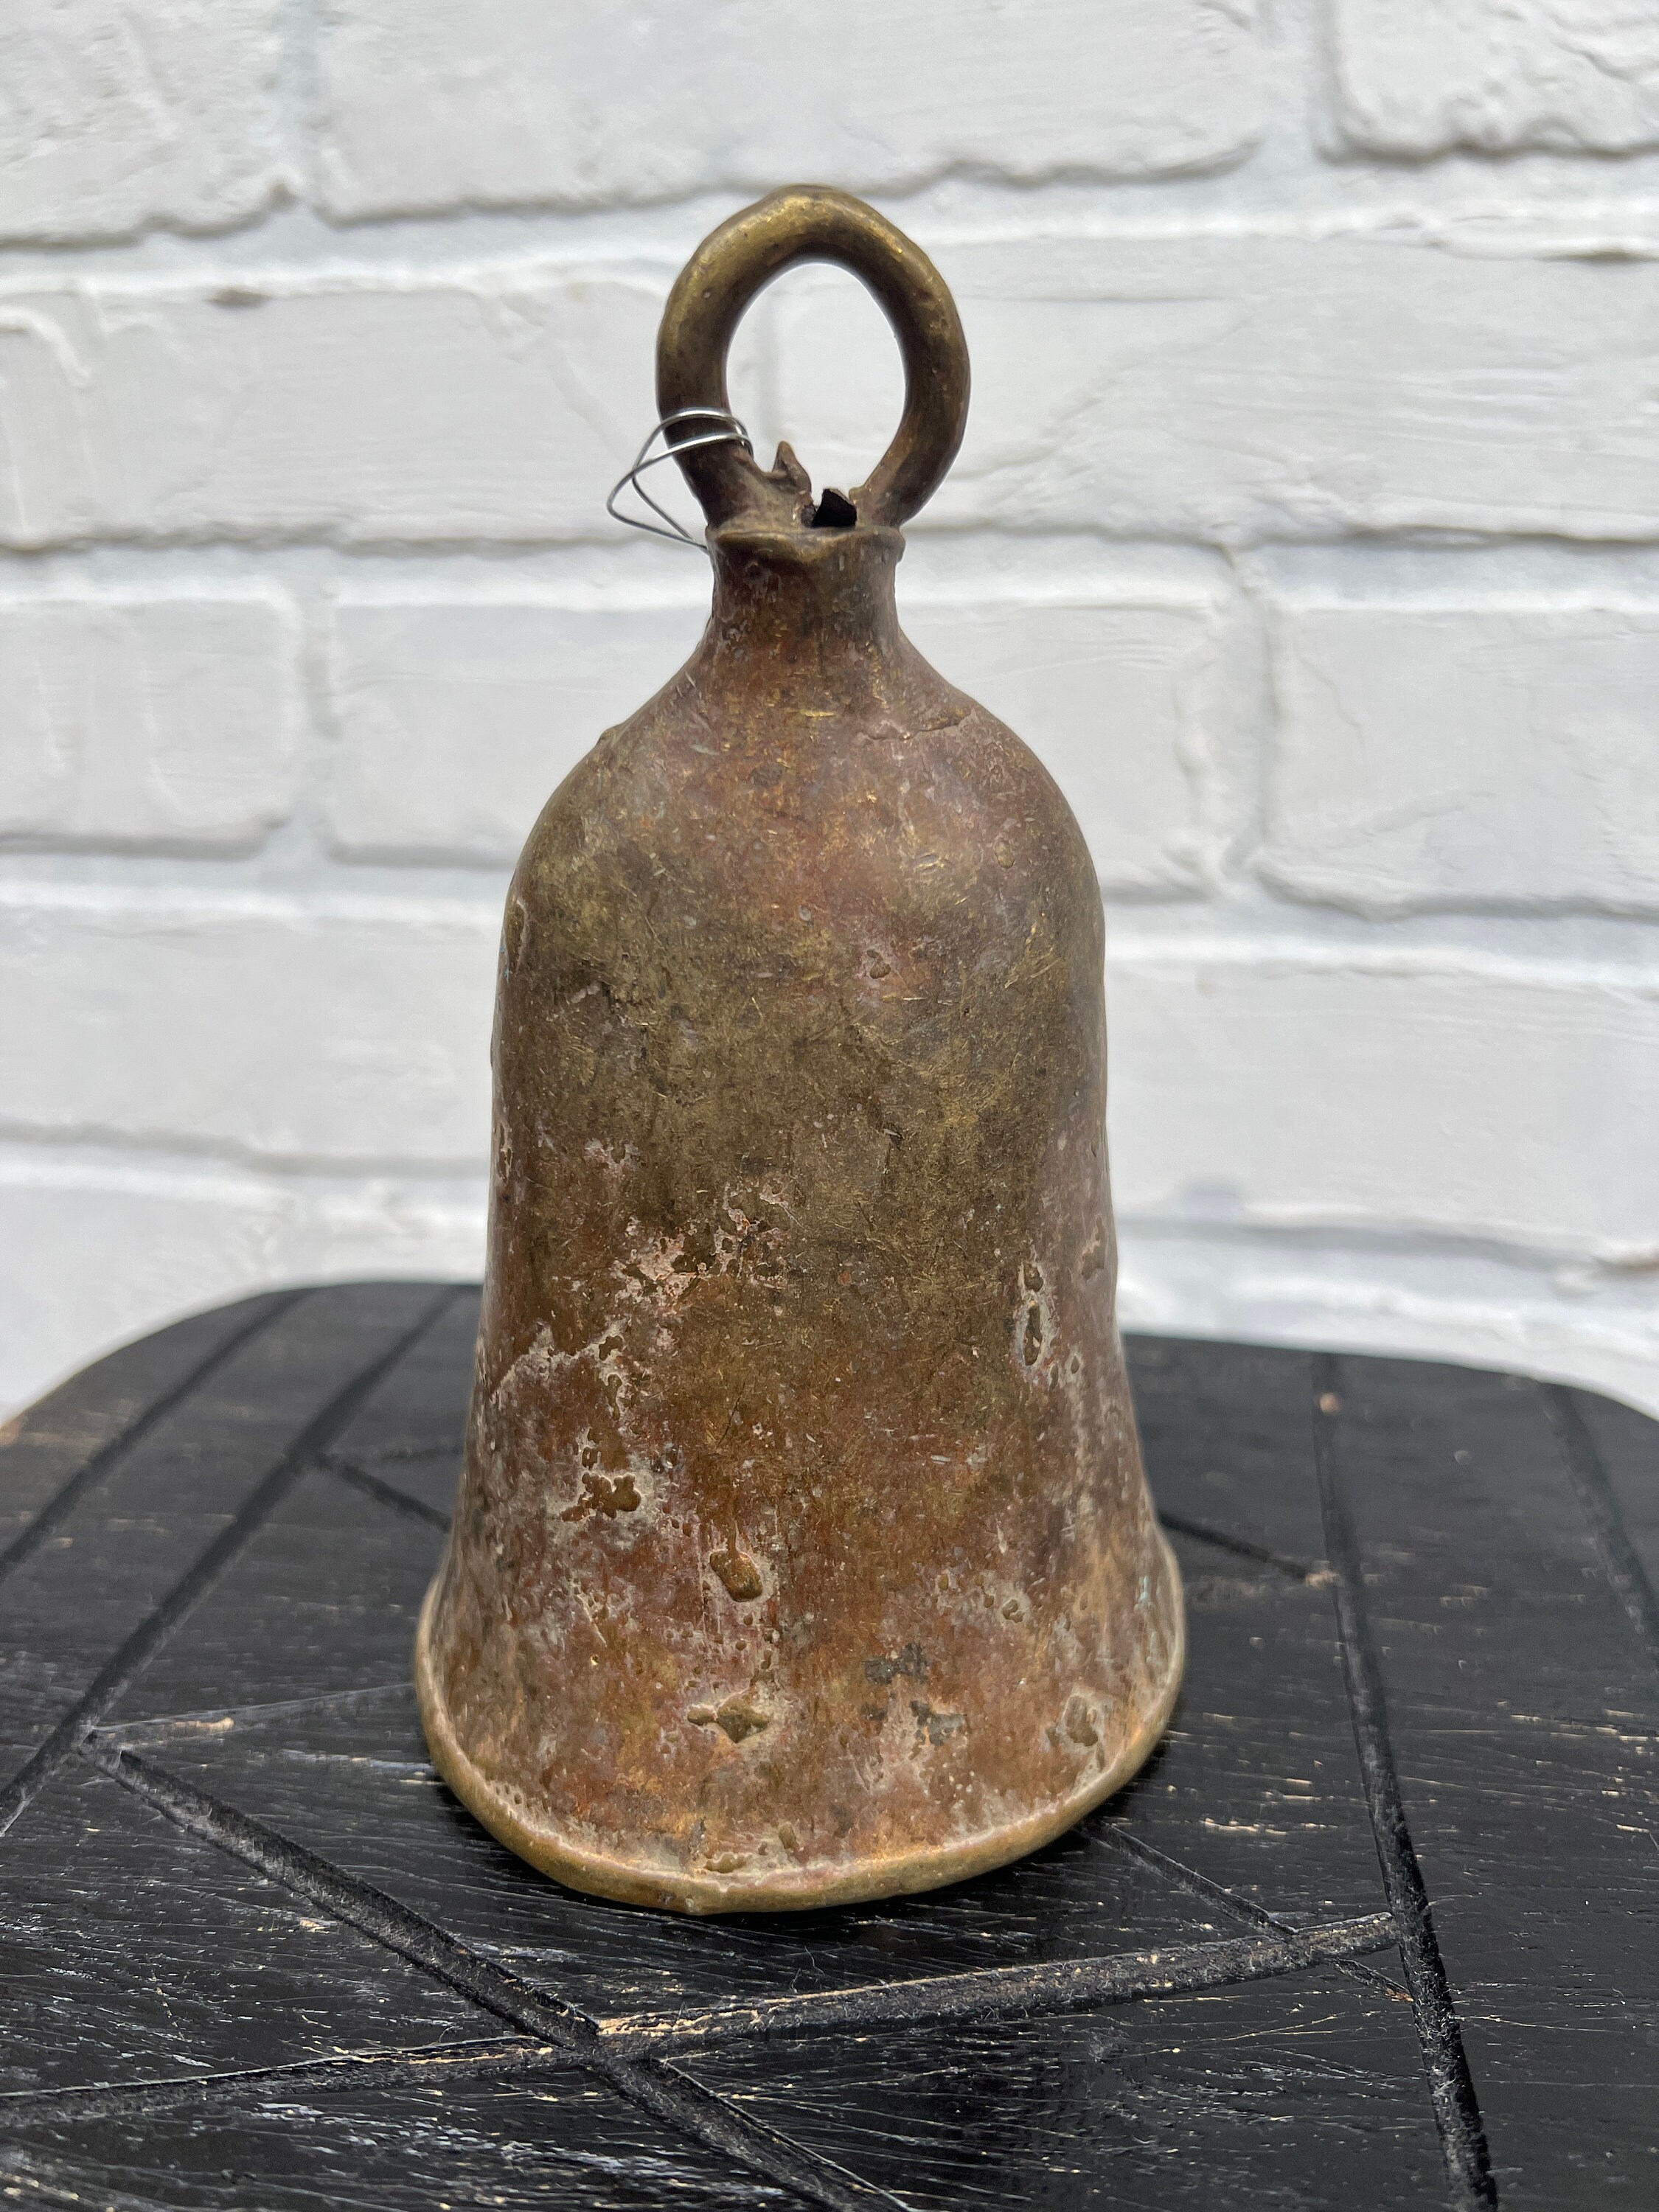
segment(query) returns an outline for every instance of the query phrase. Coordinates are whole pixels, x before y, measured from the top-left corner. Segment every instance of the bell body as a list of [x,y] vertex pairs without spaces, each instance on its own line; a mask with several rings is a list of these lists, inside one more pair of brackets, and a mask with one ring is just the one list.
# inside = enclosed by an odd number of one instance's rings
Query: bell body
[[1072,1823],[1138,1767],[1166,1723],[1182,1666],[1180,1584],[1149,1503],[1114,1315],[1115,1254],[1107,1175],[1102,905],[1089,851],[1060,790],[1018,738],[936,674],[900,635],[893,605],[896,529],[715,529],[714,612],[699,650],[671,684],[589,753],[550,800],[520,860],[506,908],[495,1043],[494,1176],[487,1279],[465,1467],[450,1547],[422,1618],[416,1674],[436,1765],[489,1828],[544,1870],[583,1890],[689,1911],[791,1908],[926,1888],[1018,1856]]

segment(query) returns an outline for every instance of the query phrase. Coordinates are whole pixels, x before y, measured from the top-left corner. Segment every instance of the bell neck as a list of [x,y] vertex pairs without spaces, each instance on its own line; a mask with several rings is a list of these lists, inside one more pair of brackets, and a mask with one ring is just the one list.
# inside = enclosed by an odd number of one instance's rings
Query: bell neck
[[714,572],[714,602],[705,647],[708,676],[781,698],[822,697],[846,708],[887,698],[899,681],[901,641],[895,602],[895,571],[903,550],[902,534],[895,528],[859,526],[841,529],[761,529],[730,524],[708,533]]

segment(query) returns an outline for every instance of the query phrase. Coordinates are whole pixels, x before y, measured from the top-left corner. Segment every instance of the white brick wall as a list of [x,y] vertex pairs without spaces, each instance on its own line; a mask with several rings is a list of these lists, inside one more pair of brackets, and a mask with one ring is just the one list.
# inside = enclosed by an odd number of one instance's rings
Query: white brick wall
[[707,607],[696,602],[621,607],[405,599],[336,604],[330,627],[329,702],[340,740],[326,809],[334,849],[351,857],[455,860],[510,868],[546,798],[603,730],[624,719],[680,667],[697,641]]
[[0,285],[0,374],[6,378],[12,466],[0,485],[0,543],[28,549],[90,538],[241,540],[270,535],[337,541],[525,541],[591,533],[594,510],[648,420],[659,282],[514,266],[422,279],[405,271],[301,276],[253,270],[228,281],[128,283],[94,276],[57,286]]
[[11,1127],[70,1141],[83,1137],[156,1148],[186,1136],[194,1150],[278,1167],[369,1168],[390,1159],[422,1170],[464,1168],[475,1158],[489,1104],[488,1054],[497,918],[481,900],[322,898],[252,891],[179,891],[32,884],[0,903],[0,1000],[33,1048],[18,1055],[6,1087]]
[[1547,966],[1453,948],[1316,946],[1255,936],[1231,944],[1159,941],[1147,932],[1118,955],[1109,1000],[1118,1066],[1134,1071],[1116,1105],[1115,1192],[1132,1218],[1189,1218],[1270,1229],[1374,1231],[1382,1222],[1413,1235],[1626,1268],[1651,1267],[1659,1213],[1659,1145],[1632,1141],[1632,1105],[1654,1105],[1659,1058],[1659,972],[1561,960]]
[[1641,0],[1336,0],[1335,60],[1341,99],[1340,126],[1352,145],[1369,151],[1420,157],[1461,147],[1497,153],[1535,146],[1620,154],[1659,143],[1659,17]]
[[[1650,252],[1597,259],[1584,247],[1517,252],[1518,240],[1483,223],[1452,239],[1398,233],[1233,234],[1214,224],[1172,233],[1127,209],[1109,232],[961,240],[947,257],[974,358],[974,404],[961,456],[926,516],[930,526],[1066,529],[1219,544],[1429,529],[1649,540],[1659,532],[1659,440],[1653,430],[1652,364],[1659,351],[1659,225]],[[781,420],[822,422],[822,468],[830,482],[854,476],[858,441],[891,416],[890,347],[867,317],[848,332],[838,286],[807,281],[780,306]]]
[[[900,593],[916,642],[1028,736],[1073,799],[1109,899],[1114,1152],[1127,1318],[1173,1329],[1425,1351],[1581,1376],[1659,1407],[1659,39],[1634,0],[969,0],[949,21],[921,0],[582,10],[563,1],[20,0],[0,28],[0,1401],[19,1400],[125,1334],[262,1283],[364,1273],[472,1272],[480,1251],[492,954],[507,868],[540,803],[587,744],[673,672],[701,624],[707,569],[608,524],[603,495],[649,424],[655,314],[689,248],[755,191],[805,174],[872,192],[933,252],[958,295],[974,356],[975,407],[958,469],[913,533]],[[740,334],[733,387],[761,441],[789,434],[823,483],[862,476],[898,404],[891,342],[848,279],[803,270],[770,291]]]
[[252,847],[293,809],[297,773],[297,634],[291,608],[276,593],[252,592],[218,597],[136,598],[108,593],[0,599],[0,692],[9,736],[0,757],[0,835],[137,849],[178,847]]
[[0,239],[81,241],[130,234],[155,222],[214,229],[250,217],[273,198],[283,173],[280,111],[280,0],[9,0],[0,22]]
[[861,191],[903,190],[957,169],[1032,183],[1065,173],[1132,178],[1210,167],[1240,156],[1258,136],[1261,111],[1254,0],[1121,0],[1093,8],[1079,0],[960,0],[944,24],[933,0],[726,0],[708,9],[645,3],[611,12],[526,0],[337,0],[326,11],[316,61],[322,96],[314,171],[320,204],[338,218],[471,206],[607,207],[671,199],[717,188],[750,194],[795,177],[832,178]]
[[1209,717],[1221,678],[1218,613],[1207,605],[1115,604],[1105,599],[1051,602],[963,592],[947,599],[914,601],[906,624],[913,641],[949,678],[1024,734],[1073,801],[1108,892],[1182,894],[1202,888],[1206,880],[1204,804]]
[[1424,605],[1292,602],[1272,609],[1277,713],[1268,770],[1263,869],[1275,884],[1300,896],[1379,912],[1448,905],[1581,908],[1659,917],[1659,603],[1573,605],[1538,598]]

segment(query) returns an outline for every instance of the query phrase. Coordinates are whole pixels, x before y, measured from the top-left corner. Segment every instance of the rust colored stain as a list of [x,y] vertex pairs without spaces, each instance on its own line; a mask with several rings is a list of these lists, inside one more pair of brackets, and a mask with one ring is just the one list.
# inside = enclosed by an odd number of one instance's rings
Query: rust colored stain
[[[916,482],[853,493],[854,524],[815,527],[809,487],[787,453],[764,476],[734,447],[687,465],[713,516],[714,605],[706,635],[682,673],[570,773],[532,830],[507,902],[495,1039],[495,1166],[486,1287],[465,1470],[451,1544],[422,1619],[416,1672],[434,1760],[465,1802],[514,1850],[579,1888],[689,1911],[799,1907],[930,1887],[1020,1854],[1069,1824],[1140,1764],[1168,1717],[1182,1662],[1180,1586],[1148,1499],[1114,1316],[1115,1255],[1107,1176],[1102,907],[1089,851],[1058,787],[1017,736],[930,669],[898,629],[893,580]],[[745,221],[765,233],[869,269],[801,215],[799,193],[761,204],[701,250],[705,268]],[[870,257],[898,235],[857,203],[817,193]]]

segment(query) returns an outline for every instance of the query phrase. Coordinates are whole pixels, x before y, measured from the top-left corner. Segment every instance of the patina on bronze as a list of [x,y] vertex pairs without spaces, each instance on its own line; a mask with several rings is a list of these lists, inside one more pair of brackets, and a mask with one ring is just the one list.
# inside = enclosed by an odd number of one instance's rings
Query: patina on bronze
[[434,1762],[493,1833],[551,1876],[605,1896],[693,1912],[806,1907],[934,1887],[1026,1853],[1077,1820],[1139,1766],[1167,1721],[1183,1663],[1181,1589],[1149,1502],[1115,1320],[1115,1249],[1107,1176],[1102,906],[1088,848],[1058,787],[1017,736],[932,670],[899,631],[893,588],[902,525],[934,490],[960,443],[969,379],[954,303],[926,257],[871,209],[834,191],[801,186],[776,193],[715,231],[675,285],[658,341],[660,410],[727,408],[724,355],[740,313],[769,277],[804,258],[841,263],[873,289],[900,337],[908,395],[895,442],[865,486],[819,501],[787,447],[768,473],[734,442],[678,457],[708,518],[715,586],[708,629],[684,670],[577,765],[547,804],[521,858],[506,906],[495,1041],[494,1191],[470,1431],[453,1533],[418,1632],[418,1692]]

